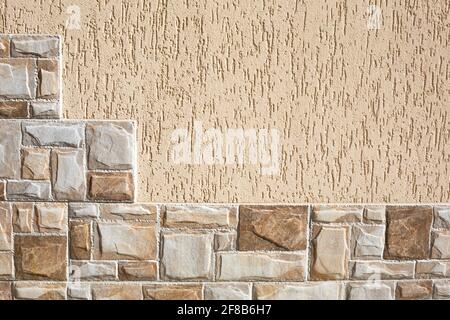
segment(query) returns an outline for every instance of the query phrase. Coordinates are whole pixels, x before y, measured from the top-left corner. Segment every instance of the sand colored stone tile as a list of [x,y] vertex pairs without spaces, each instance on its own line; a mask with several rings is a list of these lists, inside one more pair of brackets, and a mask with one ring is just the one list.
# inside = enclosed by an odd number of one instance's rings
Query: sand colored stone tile
[[392,206],[387,208],[387,216],[386,243],[384,253],[384,259],[425,259],[429,257],[430,232],[433,215],[432,207],[422,207],[416,206],[398,207]]
[[7,251],[12,250],[12,213],[11,204],[7,203],[0,203],[0,251]]
[[431,257],[435,259],[450,259],[450,230],[445,230],[447,231],[436,231],[432,233],[432,248]]
[[67,230],[68,212],[67,205],[63,203],[40,203],[35,205],[36,219],[37,230],[44,233],[47,232],[66,232]]
[[370,205],[365,207],[364,212],[364,222],[368,223],[379,224],[384,224],[386,220],[386,206]]
[[163,226],[171,228],[235,228],[237,225],[237,211],[236,207],[232,206],[204,205],[198,204],[200,205],[168,205],[164,207],[163,222]]
[[69,282],[67,288],[67,296],[69,300],[90,300],[92,299],[91,292],[91,287],[90,283],[82,283],[78,282],[72,283]]
[[383,255],[385,230],[384,226],[375,226],[353,226],[352,231],[352,255],[353,259],[381,259]]
[[144,260],[156,258],[156,231],[155,224],[150,222],[128,222],[119,221],[115,222],[97,222],[95,238],[95,250],[94,255],[95,259],[100,260],[122,259],[123,260]]
[[59,56],[59,49],[60,41],[57,36],[26,35],[14,35],[11,39],[11,53],[13,57],[24,57],[28,56],[41,57],[55,57]]
[[7,186],[7,198],[10,200],[28,201],[33,200],[40,200],[47,201],[51,200],[51,187],[50,182],[46,181],[24,180],[18,181],[8,181]]
[[21,134],[20,123],[15,121],[13,122],[4,120],[0,120],[0,178],[20,178],[20,168],[21,158],[20,154],[21,138]]
[[93,300],[142,300],[143,298],[142,285],[132,284],[92,284],[91,287]]
[[439,280],[441,281],[436,281],[434,282],[433,293],[433,299],[444,300],[450,300],[450,281],[448,280]]
[[101,218],[106,219],[111,219],[118,220],[116,219],[131,220],[137,220],[156,221],[157,208],[155,205],[145,204],[127,204],[116,203],[112,204],[101,204],[100,209]]
[[86,126],[88,150],[88,167],[92,170],[107,169],[122,170],[133,169],[136,155],[135,150],[136,136],[133,122],[98,122],[89,122]]
[[128,172],[91,172],[88,174],[89,194],[89,199],[96,201],[106,200],[117,201],[133,201],[135,193],[134,186],[134,182],[132,174]]
[[413,278],[414,272],[414,262],[401,262],[379,261],[358,261],[353,264],[352,269],[352,273],[351,278],[357,280],[381,280],[404,279],[409,279]]
[[22,178],[32,180],[50,180],[50,150],[46,149],[36,148],[26,148],[22,150]]
[[69,217],[74,218],[99,218],[100,216],[99,205],[94,203],[69,203]]
[[0,181],[0,201],[4,201],[6,198],[6,181]]
[[214,238],[214,250],[217,251],[231,251],[236,249],[237,236],[237,232],[231,231],[233,232],[221,232],[215,233]]
[[21,282],[15,282],[13,286],[13,293],[14,299],[23,300],[66,300],[66,283],[55,283],[33,282]]
[[153,261],[120,261],[118,267],[118,273],[120,281],[149,281],[156,280],[158,271],[157,263]]
[[52,180],[53,192],[57,200],[83,201],[86,196],[86,177],[84,165],[84,150],[73,150],[57,149],[52,151],[51,163],[52,169]]
[[418,261],[416,265],[416,278],[424,279],[428,279],[441,278],[450,277],[450,261],[442,261],[431,260],[427,261]]
[[0,301],[8,300],[12,300],[12,287],[10,282],[0,282]]
[[311,279],[314,280],[322,280],[345,279],[348,274],[348,263],[350,254],[349,239],[349,233],[350,229],[347,227],[340,227],[316,226],[313,230],[312,250]]
[[58,102],[50,102],[34,101],[30,103],[30,113],[32,118],[39,119],[57,119],[61,118],[61,104]]
[[304,254],[297,253],[293,254],[289,253],[273,252],[248,253],[242,252],[237,253],[225,252],[217,255],[217,264],[216,279],[226,281],[256,281],[260,280],[265,281],[303,281],[305,278],[306,259]]
[[70,266],[69,272],[71,281],[109,281],[117,279],[117,263],[109,261],[71,261]]
[[434,209],[434,225],[433,223],[434,228],[450,229],[450,206],[435,206]]
[[0,280],[11,280],[14,278],[13,261],[13,254],[10,252],[0,252]]
[[0,58],[8,58],[10,54],[10,41],[9,37],[5,35],[1,35],[0,38]]
[[207,300],[251,300],[252,294],[250,289],[250,285],[246,283],[207,283],[204,287],[204,299]]
[[27,118],[28,116],[28,103],[24,101],[0,101],[0,119],[10,119]]
[[21,236],[15,236],[14,244],[15,252],[15,261],[16,278],[20,280],[54,280],[59,281],[66,280],[67,252],[67,237],[63,236]]
[[307,242],[308,222],[308,206],[240,206],[239,211],[240,220],[239,225],[239,240],[238,245],[240,250],[244,251],[249,250],[305,250]]
[[0,98],[5,99],[34,99],[36,96],[35,73],[36,67],[36,63],[34,59],[6,59],[0,58]]
[[344,283],[330,281],[328,282],[304,283],[294,284],[290,283],[278,284],[272,284],[256,283],[254,286],[254,290],[255,298],[259,300],[341,300],[345,299]]
[[397,283],[396,292],[396,300],[418,300],[431,299],[432,295],[432,280],[422,280],[420,281],[401,281]]
[[178,284],[174,285],[166,284],[152,284],[143,286],[144,298],[146,300],[202,300],[203,295],[202,292],[202,284]]
[[29,233],[33,232],[34,216],[34,203],[15,203],[12,205],[13,211],[13,228],[14,232],[23,233]]
[[79,148],[83,146],[84,142],[84,124],[81,122],[49,122],[36,121],[32,122],[25,122],[22,124],[23,138],[23,144],[26,146],[45,146],[62,147]]
[[340,223],[361,222],[363,216],[364,208],[361,206],[337,206],[319,205],[317,206],[313,206],[312,211],[313,211],[312,218],[313,222],[332,223]]
[[92,248],[91,239],[91,221],[69,221],[69,242],[70,258],[77,260],[89,260],[91,256],[91,246]]
[[60,94],[60,83],[59,68],[59,64],[58,60],[42,59],[37,60],[38,77],[37,98],[46,99],[58,99]]
[[206,234],[171,233],[163,234],[161,265],[160,263],[161,273],[161,277],[166,280],[190,280],[211,279],[213,268],[213,234]]
[[352,283],[348,284],[347,292],[347,299],[350,300],[395,300],[394,283],[374,282],[370,283]]

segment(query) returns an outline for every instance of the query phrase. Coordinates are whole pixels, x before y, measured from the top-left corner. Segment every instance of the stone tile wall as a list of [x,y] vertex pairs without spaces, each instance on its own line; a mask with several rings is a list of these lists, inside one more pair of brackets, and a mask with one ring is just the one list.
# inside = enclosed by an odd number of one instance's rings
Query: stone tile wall
[[[0,118],[0,138],[0,299],[450,299],[450,204],[394,206],[374,205],[310,205],[156,204],[136,203],[136,124],[131,121],[95,121],[55,119],[60,115],[60,61],[59,38],[51,36],[0,36]],[[56,112],[49,112],[48,104],[56,104]],[[36,104],[46,105],[38,113]]]

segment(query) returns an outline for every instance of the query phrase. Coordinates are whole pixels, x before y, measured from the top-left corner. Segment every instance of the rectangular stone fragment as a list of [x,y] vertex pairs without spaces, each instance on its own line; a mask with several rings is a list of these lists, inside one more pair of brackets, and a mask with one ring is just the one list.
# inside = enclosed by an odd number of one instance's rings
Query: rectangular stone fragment
[[252,296],[249,284],[243,283],[209,283],[205,285],[204,292],[205,300],[251,300]]
[[433,295],[433,299],[444,300],[450,300],[450,281],[448,280],[442,280],[440,281],[435,281],[434,284]]
[[91,256],[91,221],[70,221],[69,226],[69,240],[70,258],[77,260],[89,260]]
[[13,57],[25,57],[29,56],[38,57],[58,57],[60,54],[60,40],[58,36],[34,35],[13,35],[11,39],[11,53]]
[[59,63],[57,60],[43,59],[39,59],[37,63],[38,75],[37,98],[44,99],[58,99],[60,95],[60,86]]
[[166,205],[163,211],[163,226],[170,228],[235,228],[237,225],[237,211],[236,207],[230,206],[204,205]]
[[113,204],[102,204],[100,207],[101,218],[106,219],[110,219],[137,220],[144,221],[142,220],[151,221],[156,221],[157,209],[155,205],[143,204],[127,204],[115,203]]
[[95,300],[142,300],[143,298],[142,286],[135,284],[94,284],[91,286],[92,290],[92,299]]
[[161,275],[163,279],[170,280],[212,279],[212,256],[213,234],[164,233],[163,235],[161,267]]
[[347,291],[348,291],[347,296],[348,300],[395,300],[394,289],[394,284],[385,282],[371,282],[369,283],[349,283]]
[[72,260],[70,266],[70,281],[108,281],[117,279],[117,266],[116,262],[94,261],[78,261]]
[[20,122],[14,121],[0,120],[0,178],[9,178],[11,179],[20,178],[20,169],[21,157],[20,153],[21,141],[21,135]]
[[239,209],[239,250],[243,251],[254,250],[305,250],[307,242],[308,222],[308,206],[279,206],[259,205],[257,206],[240,206]]
[[11,282],[0,282],[0,301],[11,300],[12,300],[12,291]]
[[450,278],[450,261],[443,261],[430,260],[426,261],[418,261],[416,265],[416,277],[422,279],[445,278],[447,277]]
[[434,228],[450,229],[450,206],[437,206],[435,207],[434,208],[434,225],[433,223]]
[[157,279],[157,263],[153,261],[120,261],[118,267],[119,279],[122,281],[151,281]]
[[384,238],[385,230],[384,226],[373,225],[369,226],[354,226],[352,229],[352,255],[354,259],[365,259],[369,260],[374,259],[381,259],[383,254],[384,244]]
[[24,101],[0,101],[0,119],[18,119],[27,118],[28,116],[28,103]]
[[350,252],[349,245],[349,227],[333,227],[325,226],[321,227],[317,226],[313,229],[312,252],[311,277],[312,280],[328,280],[343,279],[347,278],[348,272],[348,264]]
[[20,280],[52,280],[61,281],[66,280],[67,252],[67,237],[63,236],[29,236],[17,235],[14,240],[15,255],[14,259],[16,274],[16,278]]
[[10,54],[10,41],[9,36],[5,35],[0,35],[0,58],[8,58]]
[[67,296],[69,300],[90,300],[92,299],[91,292],[91,287],[90,283],[73,282],[69,282],[68,285],[67,292]]
[[100,216],[99,209],[99,205],[98,204],[90,203],[69,203],[69,216],[72,218],[99,218]]
[[7,251],[12,250],[12,221],[11,204],[7,203],[0,203],[0,251]]
[[0,280],[11,280],[14,278],[13,261],[13,254],[10,252],[0,252]]
[[0,201],[2,201],[6,200],[6,181],[4,181],[0,180]]
[[217,272],[216,276],[218,280],[229,281],[250,281],[254,280],[281,281],[303,281],[305,278],[306,259],[304,254],[296,253],[265,252],[245,253],[242,252],[238,253],[226,252],[217,255]]
[[418,281],[401,281],[397,283],[396,292],[396,300],[418,300],[431,299],[432,295],[432,280],[420,280]]
[[175,285],[167,284],[153,284],[149,285],[143,285],[144,300],[202,300],[203,295],[202,292],[202,284],[179,284]]
[[36,67],[36,63],[34,59],[6,59],[0,58],[0,99],[34,99],[36,96],[35,73]]
[[433,215],[432,207],[424,206],[412,206],[400,207],[392,206],[387,208],[387,218],[386,241],[384,253],[384,258],[393,260],[398,259],[425,259],[429,257],[430,232]]
[[37,180],[50,180],[50,150],[41,148],[23,148],[22,151],[22,179]]
[[8,181],[7,186],[7,196],[9,200],[42,200],[47,201],[51,200],[50,182],[44,181],[21,180],[19,181]]
[[54,283],[32,282],[15,282],[14,284],[13,291],[14,299],[23,300],[66,300],[66,283]]
[[368,223],[379,224],[384,224],[386,220],[386,207],[381,205],[380,206],[374,205],[370,205],[365,207],[364,212],[364,222]]
[[90,170],[101,170],[105,169],[114,170],[125,170],[134,168],[135,160],[135,148],[136,138],[134,122],[102,121],[88,122],[86,129],[88,152],[88,166]]
[[236,246],[237,238],[237,234],[234,230],[230,232],[219,232],[214,235],[214,250],[217,251],[231,251],[235,250]]
[[64,147],[79,148],[83,146],[84,142],[84,124],[80,122],[75,123],[71,122],[41,122],[36,121],[32,122],[24,122],[22,126],[23,136],[23,144],[26,146],[43,146]]
[[131,260],[144,260],[156,258],[156,230],[155,223],[151,222],[128,222],[119,221],[115,222],[98,222],[96,230],[95,247],[94,257],[98,260],[124,259]]
[[449,259],[450,257],[450,230],[446,230],[444,231],[436,231],[432,232],[432,248],[431,257],[435,259]]
[[364,208],[361,206],[335,206],[323,205],[313,206],[313,213],[312,218],[314,222],[331,223],[342,223],[361,222],[363,216]]
[[296,284],[271,284],[255,283],[254,288],[255,298],[259,300],[341,300],[345,299],[345,292],[343,283],[337,282],[329,281],[327,282],[306,283]]
[[134,188],[135,188],[132,174],[128,172],[91,172],[88,174],[89,194],[89,199],[94,200],[126,201],[130,201],[134,200],[135,192]]
[[67,226],[68,214],[67,205],[63,203],[43,203],[39,204],[36,204],[35,208],[36,216],[36,220],[37,230],[42,233],[49,232],[63,232],[67,231]]
[[381,280],[404,279],[409,279],[413,278],[414,274],[414,262],[401,262],[379,261],[358,261],[354,263],[352,269],[352,279],[359,280]]
[[61,105],[59,102],[50,102],[34,101],[30,103],[30,113],[32,118],[39,119],[58,119],[62,117],[61,112],[62,114]]
[[57,149],[52,151],[51,168],[52,166],[52,182],[54,195],[57,200],[82,201],[86,198],[86,176],[84,166],[84,150],[73,150]]
[[29,233],[33,232],[34,216],[34,203],[13,203],[13,226],[14,232],[21,233]]

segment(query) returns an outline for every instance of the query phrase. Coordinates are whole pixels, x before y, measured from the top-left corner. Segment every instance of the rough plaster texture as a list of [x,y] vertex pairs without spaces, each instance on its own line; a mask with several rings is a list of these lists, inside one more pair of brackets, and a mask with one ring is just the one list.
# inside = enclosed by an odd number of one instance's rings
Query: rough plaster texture
[[[203,202],[447,202],[450,198],[449,168],[450,152],[449,106],[450,72],[449,64],[450,4],[447,0],[425,1],[394,0],[390,1],[315,1],[273,0],[269,1],[143,0],[132,1],[82,0],[3,0],[0,4],[0,33],[37,33],[62,34],[64,41],[64,113],[67,118],[106,119],[136,119],[139,123],[139,201]],[[204,127],[278,128],[282,134],[281,175],[273,177],[260,175],[258,168],[251,166],[242,168],[222,166],[175,166],[169,163],[170,135],[174,128],[192,126],[194,120],[204,121]],[[373,2],[382,8],[383,26],[380,30],[367,30],[367,5]],[[81,30],[68,30],[65,26],[70,4],[80,7]]]

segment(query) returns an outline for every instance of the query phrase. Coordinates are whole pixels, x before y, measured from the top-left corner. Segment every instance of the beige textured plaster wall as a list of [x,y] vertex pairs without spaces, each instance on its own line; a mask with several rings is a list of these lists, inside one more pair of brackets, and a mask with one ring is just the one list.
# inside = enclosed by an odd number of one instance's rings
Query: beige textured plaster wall
[[[135,0],[131,1],[83,0],[1,0],[0,5],[0,33],[58,33],[64,36],[64,113],[67,118],[135,119],[139,121],[139,147],[140,201],[177,202],[446,202],[450,201],[450,4],[448,0],[382,1],[352,0],[342,1],[296,0]],[[169,162],[170,135],[174,128],[192,126],[194,120],[203,121],[205,128],[277,128],[282,135],[281,172],[279,176],[262,176],[257,167],[249,165],[240,168],[229,166],[175,166]],[[370,2],[376,4],[382,9],[383,27],[379,30],[367,30],[367,7]],[[80,7],[81,29],[68,30],[65,25],[69,15],[66,11],[71,4]]]

